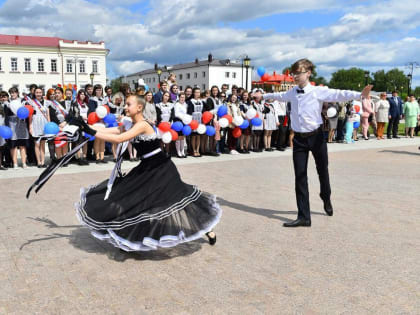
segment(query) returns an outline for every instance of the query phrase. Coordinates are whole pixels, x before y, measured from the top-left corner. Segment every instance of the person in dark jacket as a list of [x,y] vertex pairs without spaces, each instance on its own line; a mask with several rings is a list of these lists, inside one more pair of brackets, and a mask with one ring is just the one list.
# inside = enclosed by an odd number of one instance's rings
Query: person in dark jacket
[[[392,97],[387,98],[390,105],[389,112],[389,121],[387,131],[387,137],[388,139],[395,138],[399,138],[398,134],[398,130],[399,120],[402,119],[403,109],[403,103],[401,99],[398,95],[398,91],[393,91],[392,93]],[[391,130],[392,132],[392,137],[391,134]]]

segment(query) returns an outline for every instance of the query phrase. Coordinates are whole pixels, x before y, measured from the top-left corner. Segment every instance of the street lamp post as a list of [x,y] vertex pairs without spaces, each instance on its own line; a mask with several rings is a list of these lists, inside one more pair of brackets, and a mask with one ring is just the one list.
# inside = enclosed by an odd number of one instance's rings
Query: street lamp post
[[162,71],[159,67],[156,71],[156,72],[158,76],[158,84],[160,84],[160,79]]
[[248,90],[248,71],[250,64],[251,59],[250,59],[247,54],[247,56],[246,56],[243,61],[246,71],[246,82],[245,89]]
[[93,84],[94,74],[92,71],[89,76],[90,76],[91,84],[92,86]]
[[411,91],[411,85],[412,75],[411,73],[407,75],[408,81],[408,95],[410,95]]
[[369,85],[368,84],[370,71],[369,73],[369,71],[365,71],[364,73],[365,79],[365,86]]

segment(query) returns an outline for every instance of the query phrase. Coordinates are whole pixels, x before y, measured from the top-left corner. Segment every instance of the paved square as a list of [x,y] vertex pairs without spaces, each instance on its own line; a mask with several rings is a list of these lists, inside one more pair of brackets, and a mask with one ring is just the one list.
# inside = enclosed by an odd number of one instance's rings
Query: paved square
[[275,313],[280,314],[364,314],[368,313],[389,314],[418,314],[420,307],[420,253],[420,213],[419,196],[420,162],[419,139],[398,141],[358,143],[353,146],[337,145],[330,146],[330,170],[334,216],[329,218],[323,212],[315,166],[311,157],[309,167],[312,219],[312,228],[285,229],[282,222],[296,217],[293,171],[290,151],[239,158],[229,156],[219,160],[209,158],[176,160],[184,181],[198,185],[202,189],[218,195],[224,212],[221,223],[217,227],[218,242],[213,248],[204,240],[182,245],[173,249],[147,253],[125,254],[92,238],[86,228],[79,225],[73,209],[80,188],[107,178],[110,166],[102,171],[79,173],[73,165],[54,176],[38,195],[32,194],[30,201],[24,198],[27,189],[34,179],[37,170],[2,173],[0,197],[1,202],[0,221],[0,313],[23,314],[163,314],[167,313],[246,314]]

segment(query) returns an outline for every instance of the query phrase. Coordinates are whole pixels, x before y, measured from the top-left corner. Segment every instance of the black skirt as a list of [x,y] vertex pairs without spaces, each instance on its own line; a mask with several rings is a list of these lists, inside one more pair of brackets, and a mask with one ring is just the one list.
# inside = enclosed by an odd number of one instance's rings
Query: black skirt
[[162,153],[146,159],[124,176],[116,178],[108,199],[104,200],[107,189],[107,180],[86,189],[82,188],[80,201],[76,204],[77,216],[81,222],[90,228],[94,237],[107,241],[117,247],[126,251],[146,251],[175,246],[179,244],[197,239],[213,229],[220,219],[222,212],[215,196],[201,191],[197,187],[183,183],[173,162]]

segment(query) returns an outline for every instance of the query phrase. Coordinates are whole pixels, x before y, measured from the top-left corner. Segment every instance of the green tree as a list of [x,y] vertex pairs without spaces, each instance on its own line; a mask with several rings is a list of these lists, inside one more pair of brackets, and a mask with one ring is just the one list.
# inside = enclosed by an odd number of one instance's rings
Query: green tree
[[365,70],[356,67],[348,69],[341,69],[333,73],[331,79],[329,83],[329,87],[339,89],[345,89],[350,90],[361,91],[365,85],[365,78],[364,76]]
[[413,92],[417,99],[418,98],[420,97],[420,86],[417,86],[414,90]]
[[386,73],[386,77],[388,88],[388,89],[393,90],[398,90],[402,93],[403,92],[407,92],[408,86],[408,80],[404,72],[396,68],[391,70]]
[[122,78],[121,77],[111,80],[111,86],[113,93],[115,93],[119,91],[120,91],[120,87],[122,83]]
[[373,75],[373,82],[374,88],[372,88],[376,91],[388,91],[390,85],[387,80],[386,74],[384,70],[378,70],[380,71],[376,71]]

